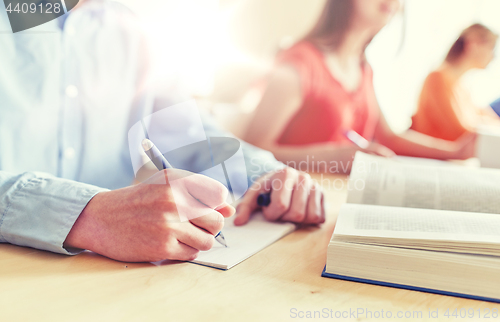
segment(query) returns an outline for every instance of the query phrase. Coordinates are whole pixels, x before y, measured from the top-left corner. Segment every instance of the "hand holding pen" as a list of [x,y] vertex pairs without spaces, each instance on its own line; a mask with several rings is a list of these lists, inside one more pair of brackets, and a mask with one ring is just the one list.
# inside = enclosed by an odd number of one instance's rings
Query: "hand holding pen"
[[324,198],[323,192],[319,184],[312,179],[308,174],[301,172],[289,167],[267,173],[255,181],[245,194],[237,208],[237,216],[234,221],[235,225],[244,225],[249,221],[252,213],[257,210],[261,210],[265,218],[270,221],[286,221],[303,224],[316,224],[323,223],[325,219]]
[[[143,139],[142,146],[146,154],[153,163],[158,170],[174,169],[170,163],[169,163],[163,155],[153,143],[148,139]],[[215,236],[215,240],[225,247],[228,247],[224,236],[220,230]],[[199,202],[205,204],[211,208],[207,203],[207,201],[197,199]],[[190,197],[192,197],[190,193]],[[193,220],[190,221],[193,222]]]
[[397,156],[393,151],[383,145],[379,144],[380,143],[371,142],[366,139],[354,130],[349,130],[344,132],[344,137],[354,144],[356,146],[362,150],[360,151],[367,153],[390,158]]
[[[227,189],[220,183],[206,176],[176,169],[167,169],[156,173],[143,182],[116,190],[103,190],[92,196],[81,212],[64,242],[64,247],[68,249],[86,249],[116,260],[130,262],[154,262],[167,259],[187,261],[195,259],[199,252],[211,249],[215,242],[214,236],[223,228],[224,219],[234,214],[234,208],[226,203]],[[190,207],[192,219],[185,222],[179,220],[179,206],[174,197],[180,187],[189,197],[182,200]]]

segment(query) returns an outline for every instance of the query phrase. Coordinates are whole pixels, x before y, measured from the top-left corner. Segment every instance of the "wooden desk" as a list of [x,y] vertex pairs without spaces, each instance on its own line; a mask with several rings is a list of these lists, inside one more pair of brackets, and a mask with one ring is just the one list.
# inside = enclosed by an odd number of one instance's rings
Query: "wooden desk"
[[[165,262],[160,267],[149,263],[133,264],[114,261],[89,252],[73,257],[9,245],[0,245],[0,321],[146,321],[265,321],[312,320],[292,318],[297,311],[333,310],[333,315],[338,311],[344,314],[361,309],[386,313],[390,310],[394,317],[398,312],[421,311],[423,319],[415,318],[415,322],[428,319],[429,310],[439,310],[439,319],[445,319],[444,314],[447,309],[473,309],[482,316],[485,310],[500,309],[500,305],[491,303],[325,278],[320,275],[325,264],[326,248],[334,227],[334,220],[340,206],[346,199],[345,177],[324,176],[328,210],[327,223],[318,228],[310,228],[298,230],[228,271],[223,271],[188,263]],[[365,315],[359,315],[359,320],[364,320]],[[322,320],[337,320],[331,317]]]

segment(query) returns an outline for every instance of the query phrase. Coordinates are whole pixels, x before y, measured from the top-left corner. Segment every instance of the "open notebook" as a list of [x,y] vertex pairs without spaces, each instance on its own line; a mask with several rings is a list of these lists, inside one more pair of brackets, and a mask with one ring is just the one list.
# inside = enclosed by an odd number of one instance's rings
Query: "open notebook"
[[234,266],[270,245],[291,232],[295,230],[295,225],[291,223],[284,223],[268,222],[260,212],[253,215],[249,222],[243,226],[235,226],[233,222],[235,215],[226,220],[224,227],[222,231],[228,244],[227,248],[217,243],[216,242],[211,250],[200,253],[197,259],[191,262],[198,264],[226,270]]

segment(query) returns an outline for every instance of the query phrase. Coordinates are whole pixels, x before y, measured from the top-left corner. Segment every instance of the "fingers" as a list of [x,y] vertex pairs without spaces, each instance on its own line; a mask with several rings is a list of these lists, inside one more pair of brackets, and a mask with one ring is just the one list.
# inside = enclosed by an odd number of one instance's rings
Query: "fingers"
[[197,256],[200,251],[190,246],[178,241],[177,241],[165,246],[167,247],[165,259],[175,260],[186,261],[194,260]]
[[273,221],[277,220],[311,224],[321,223],[325,221],[324,200],[321,187],[315,182],[311,178],[308,174],[289,168],[285,168],[263,178],[257,182],[259,189],[249,189],[242,201],[237,208],[237,216],[234,221],[235,225],[242,225],[248,222],[252,212],[259,208],[257,204],[257,198],[260,193],[271,190],[271,202],[269,206],[263,208],[263,212],[266,219]]
[[464,134],[456,141],[455,142],[456,147],[455,150],[457,151],[456,156],[456,158],[461,159],[467,159],[475,156],[477,134],[468,132]]
[[192,224],[188,222],[180,223],[176,233],[177,235],[177,240],[188,246],[189,246],[196,250],[205,251],[209,250],[213,247],[215,240],[213,234],[207,232]]
[[303,223],[308,224],[313,224],[322,223],[325,221],[324,200],[324,196],[319,184],[313,183],[308,199],[307,210],[306,218],[304,219]]
[[281,218],[290,208],[292,199],[292,195],[297,184],[299,173],[298,171],[290,168],[286,168],[275,173],[272,178],[271,183],[272,190],[271,195],[271,204],[263,209],[264,216],[271,221],[275,221]]
[[397,155],[396,154],[396,153],[390,149],[380,144],[374,143],[370,143],[369,147],[365,150],[365,152],[373,154],[380,156],[391,158]]
[[228,194],[228,190],[224,185],[219,182],[204,175],[193,174],[180,179],[184,180],[184,184],[188,191],[191,195],[202,203],[211,208],[214,209],[220,206],[225,203]]
[[237,226],[245,225],[248,222],[253,211],[255,211],[258,207],[256,202],[252,200],[243,200],[237,207],[237,216],[234,220],[234,224]]
[[301,223],[305,220],[308,213],[308,201],[310,194],[312,185],[312,181],[309,175],[304,173],[300,173],[298,177],[298,181],[293,192],[292,197],[291,204],[289,209],[281,218],[282,221],[288,221],[297,223]]
[[227,203],[225,201],[223,204],[215,209],[218,212],[225,218],[228,218],[235,214],[235,208]]
[[259,207],[257,203],[257,199],[260,193],[267,192],[271,190],[270,180],[272,176],[264,176],[255,182],[247,191],[239,204],[236,209],[237,216],[234,220],[234,225],[239,226],[246,224],[249,220],[252,213]]
[[195,218],[190,220],[192,224],[206,231],[214,236],[220,232],[223,227],[224,223],[224,218],[221,213],[217,211],[213,211],[206,215]]

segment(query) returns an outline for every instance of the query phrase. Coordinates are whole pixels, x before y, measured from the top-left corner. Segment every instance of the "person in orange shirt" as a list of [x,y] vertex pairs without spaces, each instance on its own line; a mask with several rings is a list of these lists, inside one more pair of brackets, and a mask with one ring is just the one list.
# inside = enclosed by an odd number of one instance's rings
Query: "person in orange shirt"
[[420,95],[417,112],[413,117],[411,129],[444,140],[455,141],[466,133],[475,132],[479,125],[484,124],[500,126],[500,119],[490,107],[480,108],[474,105],[468,91],[460,85],[460,80],[465,73],[472,69],[485,69],[494,57],[494,51],[498,36],[486,27],[480,24],[474,24],[463,31],[450,50],[443,64],[435,71],[429,74],[425,81]]
[[[266,88],[245,136],[247,141],[274,153],[276,158],[288,164],[338,162],[343,168],[337,168],[338,172],[349,172],[354,153],[359,150],[383,156],[403,155],[441,159],[463,159],[472,156],[472,139],[468,136],[457,142],[444,141],[413,131],[397,134],[392,131],[380,110],[374,91],[371,68],[365,57],[365,50],[373,38],[393,17],[401,9],[401,0],[328,0],[316,25],[305,38],[278,55],[275,67],[268,80]],[[348,140],[345,134],[353,130],[368,140],[363,147],[357,146]]]

